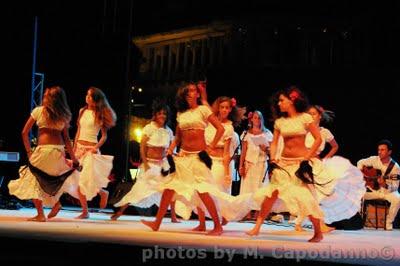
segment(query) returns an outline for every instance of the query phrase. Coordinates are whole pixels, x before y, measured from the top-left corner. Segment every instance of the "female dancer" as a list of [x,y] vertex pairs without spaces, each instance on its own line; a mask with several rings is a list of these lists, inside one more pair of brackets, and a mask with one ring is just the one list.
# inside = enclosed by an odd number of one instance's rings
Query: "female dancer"
[[[271,146],[271,162],[277,164],[279,168],[274,169],[272,172],[271,182],[265,187],[260,189],[255,193],[254,198],[261,208],[254,228],[246,233],[250,235],[257,235],[263,222],[270,211],[273,204],[278,197],[284,202],[290,213],[307,216],[310,218],[314,228],[314,235],[308,242],[318,242],[322,240],[323,236],[320,225],[320,221],[324,216],[322,211],[314,195],[312,186],[313,180],[313,175],[320,174],[321,165],[313,158],[321,142],[320,132],[314,123],[312,117],[305,112],[308,106],[306,97],[297,87],[291,87],[285,90],[280,91],[275,95],[272,110],[277,118],[275,121],[273,139]],[[275,158],[277,144],[280,136],[283,137],[284,145],[281,159],[277,162]],[[309,150],[305,145],[305,137],[307,132],[311,132],[315,140],[313,145]],[[312,170],[310,164],[312,164]]]
[[[163,191],[160,207],[156,216],[156,220],[152,222],[148,221],[142,221],[145,225],[149,226],[152,230],[157,231],[166,212],[168,206],[175,195],[176,201],[176,213],[185,219],[189,219],[193,209],[200,206],[205,212],[206,208],[214,222],[214,229],[208,233],[211,235],[220,235],[223,230],[220,222],[215,203],[209,192],[219,191],[213,184],[215,184],[210,170],[212,162],[210,158],[205,150],[210,151],[214,149],[224,133],[224,128],[208,107],[203,105],[199,105],[199,90],[195,83],[187,83],[177,91],[177,107],[178,111],[177,118],[178,123],[175,138],[168,150],[168,154],[171,154],[177,145],[181,145],[179,155],[174,158],[175,164],[175,168],[165,179],[164,183],[160,185],[160,190]],[[209,122],[216,128],[216,133],[213,140],[207,148],[204,131]]]
[[[319,129],[321,134],[322,142],[317,151],[317,156],[323,151],[327,142],[330,144],[331,148],[327,154],[323,158],[323,165],[327,175],[319,175],[315,177],[315,185],[317,198],[324,213],[324,222],[328,224],[350,218],[356,214],[360,208],[362,198],[365,192],[365,184],[362,172],[355,166],[351,164],[349,160],[339,156],[333,156],[338,149],[338,145],[334,138],[333,134],[327,129],[320,126],[320,122],[327,123],[332,121],[334,117],[334,112],[324,110],[321,106],[314,105],[309,108],[308,112],[313,118],[315,123]],[[303,216],[298,216],[295,221],[295,230],[302,231],[301,224],[305,217]],[[311,148],[314,141],[313,137],[307,134],[306,139],[306,147]],[[323,231],[330,231],[334,229],[333,227],[328,227],[322,224]],[[323,184],[322,186],[317,184]]]
[[[209,153],[212,160],[212,166],[211,171],[214,179],[220,191],[230,194],[231,190],[232,175],[231,160],[231,153],[232,139],[234,136],[234,130],[233,125],[237,125],[240,121],[240,119],[236,105],[236,99],[222,96],[216,99],[212,105],[212,110],[225,129],[223,137],[220,140],[215,148],[209,150]],[[207,145],[210,146],[215,136],[216,130],[213,125],[209,124],[208,125],[205,131],[205,136]],[[192,230],[197,231],[206,231],[205,214],[200,208],[197,208],[200,225]],[[200,89],[203,103],[205,99],[204,95],[206,94],[205,87]],[[222,216],[222,225],[225,225],[228,221]],[[209,105],[206,101],[205,104]]]
[[[28,220],[32,221],[45,222],[46,220],[43,209],[43,205],[48,206],[53,206],[59,199],[63,192],[67,192],[71,194],[77,195],[77,191],[73,191],[73,183],[78,182],[79,176],[78,172],[71,168],[67,162],[65,155],[64,146],[65,146],[72,160],[74,166],[78,166],[79,162],[73,153],[68,131],[71,114],[70,109],[67,103],[65,92],[61,87],[56,86],[45,89],[42,105],[33,110],[22,131],[22,139],[29,159],[28,166],[20,170],[20,178],[16,180],[11,180],[8,186],[10,194],[14,195],[23,200],[32,199],[38,214],[34,217]],[[39,129],[38,134],[38,147],[32,152],[28,135],[35,122]]]
[[[166,156],[166,151],[173,139],[173,132],[168,126],[170,110],[166,104],[158,100],[153,102],[152,109],[152,121],[143,128],[143,135],[140,146],[140,152],[142,163],[140,166],[140,173],[132,189],[117,203],[113,206],[121,207],[116,213],[111,216],[111,220],[116,220],[122,215],[124,211],[130,204],[136,206],[143,208],[148,208],[155,204],[159,204],[161,199],[161,194],[157,189],[158,186],[162,181],[164,177],[160,174],[162,169],[167,170],[169,167]],[[174,204],[171,204],[171,222],[178,222],[174,208]]]
[[[108,191],[104,190],[109,181],[108,177],[113,167],[113,156],[105,155],[100,155],[100,149],[107,139],[107,131],[116,124],[116,115],[114,111],[111,107],[103,91],[95,87],[91,87],[87,90],[86,99],[86,106],[80,110],[77,122],[78,129],[76,133],[74,144],[74,151],[75,155],[79,160],[83,168],[80,175],[78,186],[79,198],[82,208],[82,214],[77,217],[79,219],[85,219],[89,217],[87,201],[92,199],[98,194],[100,194],[100,208],[106,208],[108,197]],[[62,206],[59,201],[49,214],[48,218],[55,217]],[[99,142],[97,138],[101,130],[101,137]]]

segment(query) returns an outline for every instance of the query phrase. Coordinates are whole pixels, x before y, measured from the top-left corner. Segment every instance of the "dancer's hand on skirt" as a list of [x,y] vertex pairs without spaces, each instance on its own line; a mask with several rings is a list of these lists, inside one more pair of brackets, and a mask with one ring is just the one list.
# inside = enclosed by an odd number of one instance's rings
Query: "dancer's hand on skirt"
[[314,182],[314,178],[311,165],[310,166],[309,161],[305,160],[303,160],[300,164],[299,168],[295,173],[295,175],[305,183],[308,184],[313,184]]

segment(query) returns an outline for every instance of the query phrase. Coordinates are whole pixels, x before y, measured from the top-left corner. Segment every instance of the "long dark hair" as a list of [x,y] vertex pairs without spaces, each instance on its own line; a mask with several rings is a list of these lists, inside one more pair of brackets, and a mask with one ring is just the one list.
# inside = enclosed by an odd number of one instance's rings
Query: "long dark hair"
[[166,115],[166,120],[164,125],[162,126],[166,127],[170,122],[170,114],[171,112],[169,107],[164,100],[158,98],[154,100],[152,104],[152,114],[153,118],[151,119],[154,119],[156,114],[161,111],[165,111]]
[[[196,87],[198,91],[198,89],[195,82],[184,82],[182,86],[179,87],[177,93],[176,97],[176,101],[175,105],[178,112],[184,112],[188,110],[189,109],[189,105],[187,102],[186,97],[188,93],[189,90],[189,86],[192,85]],[[198,103],[199,105],[201,104],[200,99],[198,99]]]
[[299,113],[306,112],[308,109],[309,104],[307,96],[298,88],[295,86],[291,86],[285,89],[281,90],[280,90],[273,95],[270,101],[271,110],[273,118],[276,119],[280,117],[286,117],[289,115],[285,112],[281,112],[278,104],[279,102],[279,95],[283,95],[292,101],[296,111]]
[[322,106],[318,105],[310,105],[308,109],[309,111],[312,107],[313,108],[321,115],[321,123],[329,124],[332,123],[335,117],[335,113],[334,112],[329,110],[325,110]]
[[95,87],[91,87],[87,90],[91,92],[91,96],[93,100],[95,103],[95,122],[96,124],[109,129],[110,128],[115,126],[117,117],[116,116],[115,112],[111,107],[104,92],[100,89]]

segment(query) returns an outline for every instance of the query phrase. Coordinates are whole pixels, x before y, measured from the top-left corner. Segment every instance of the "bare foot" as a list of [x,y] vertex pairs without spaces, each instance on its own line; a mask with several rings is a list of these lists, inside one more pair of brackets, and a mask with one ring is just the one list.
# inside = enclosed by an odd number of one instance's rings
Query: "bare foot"
[[205,225],[198,225],[198,226],[190,230],[195,231],[206,231],[206,229]]
[[149,221],[143,220],[140,221],[145,225],[149,227],[154,231],[158,231],[159,227],[159,225],[157,226],[156,222]]
[[213,236],[217,236],[222,234],[223,230],[223,229],[220,225],[220,227],[215,228],[206,234],[206,235]]
[[171,223],[178,223],[182,222],[180,221],[175,217],[177,216],[174,217],[173,215],[171,218]]
[[103,191],[101,194],[100,205],[99,207],[102,209],[106,208],[107,206],[108,199],[109,193],[108,191],[104,190]]
[[251,236],[255,236],[259,234],[259,228],[258,230],[255,226],[252,230],[244,232],[248,235]]
[[329,233],[335,230],[335,229],[334,227],[330,227],[322,223],[321,224],[321,229],[322,233]]
[[53,207],[47,217],[48,219],[52,218],[56,216],[60,210],[62,206],[59,202],[54,206]]
[[320,242],[323,238],[322,232],[321,234],[314,234],[314,235],[310,240],[309,238],[308,242]]
[[89,217],[89,213],[87,212],[82,212],[83,213],[78,216],[74,218],[76,219],[88,219]]
[[295,231],[301,232],[305,231],[304,230],[301,225],[297,224],[295,224]]
[[113,214],[110,218],[111,220],[115,221],[123,214],[121,212],[117,212]]
[[224,226],[227,224],[228,224],[228,222],[223,216],[222,218],[221,225]]
[[27,221],[43,222],[46,222],[46,217],[43,215],[37,215],[37,216],[27,219]]

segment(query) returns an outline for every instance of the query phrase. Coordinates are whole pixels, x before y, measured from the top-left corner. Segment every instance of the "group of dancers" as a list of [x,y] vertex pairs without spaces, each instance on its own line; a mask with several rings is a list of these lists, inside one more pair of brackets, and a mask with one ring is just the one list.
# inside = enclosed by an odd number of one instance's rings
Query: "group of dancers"
[[[320,121],[332,119],[331,113],[316,105],[310,106],[306,96],[301,90],[294,86],[276,92],[272,97],[271,108],[274,119],[273,132],[267,129],[261,111],[254,111],[249,115],[250,127],[241,136],[241,150],[239,172],[242,179],[239,196],[231,196],[231,182],[234,169],[232,157],[238,143],[234,128],[242,120],[235,98],[220,96],[210,106],[207,99],[206,84],[188,82],[178,89],[176,98],[177,122],[175,133],[168,127],[170,108],[161,101],[154,101],[152,121],[144,127],[140,150],[141,159],[140,172],[133,187],[115,206],[120,208],[110,218],[116,221],[129,205],[149,207],[156,203],[159,207],[154,221],[141,220],[143,224],[155,231],[159,230],[163,218],[170,207],[172,222],[178,222],[177,215],[187,221],[195,211],[199,220],[199,225],[193,231],[206,231],[206,217],[210,217],[215,225],[208,235],[220,235],[228,222],[241,220],[254,214],[256,218],[256,224],[247,234],[258,235],[264,221],[270,212],[289,212],[296,217],[295,230],[302,230],[301,224],[307,217],[311,222],[315,231],[309,242],[320,242],[324,234],[333,230],[328,224],[353,217],[360,209],[362,199],[366,191],[365,183],[362,172],[347,159],[334,155],[338,147],[333,135],[329,130],[320,126]],[[30,220],[44,221],[55,216],[61,207],[58,198],[65,192],[79,199],[83,210],[79,218],[89,218],[87,202],[99,193],[101,197],[101,207],[105,207],[108,194],[104,189],[107,185],[113,157],[100,154],[99,148],[103,145],[107,137],[107,130],[115,125],[116,117],[103,92],[99,88],[90,87],[86,96],[86,106],[80,110],[77,123],[78,128],[73,147],[67,134],[71,116],[64,91],[59,87],[53,87],[46,90],[42,106],[34,109],[23,130],[22,136],[29,159],[28,166],[20,170],[20,178],[9,183],[10,193],[21,199],[32,199],[39,214]],[[39,128],[38,145],[32,153],[28,133],[35,122]],[[319,157],[327,142],[332,148],[323,158]],[[43,205],[54,207],[46,218],[43,211]],[[64,145],[71,159],[66,159]],[[100,131],[101,139],[96,141]]]

